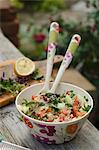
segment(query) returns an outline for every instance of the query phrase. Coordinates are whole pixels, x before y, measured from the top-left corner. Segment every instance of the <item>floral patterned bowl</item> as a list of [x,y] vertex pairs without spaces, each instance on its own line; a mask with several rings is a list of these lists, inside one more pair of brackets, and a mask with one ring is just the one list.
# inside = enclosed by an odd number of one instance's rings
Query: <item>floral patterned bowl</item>
[[[31,133],[33,137],[34,138],[42,142],[44,142],[48,144],[58,144],[63,143],[67,141],[69,141],[74,138],[88,117],[93,107],[93,101],[91,96],[84,90],[79,87],[76,86],[71,84],[65,83],[60,83],[56,91],[56,93],[61,94],[67,91],[68,90],[74,90],[78,95],[78,93],[82,96],[86,96],[88,98],[88,102],[91,106],[90,110],[82,117],[75,120],[73,120],[66,122],[46,122],[34,119],[30,117],[29,117],[22,112],[21,111],[18,106],[20,104],[21,104],[24,98],[29,99],[31,99],[32,95],[36,95],[41,88],[43,87],[44,83],[38,83],[40,84],[35,84],[27,88],[21,92],[20,93],[17,97],[16,100],[16,106],[21,115],[22,115],[24,123],[25,123],[30,130]],[[53,83],[50,83],[50,85],[51,87]]]

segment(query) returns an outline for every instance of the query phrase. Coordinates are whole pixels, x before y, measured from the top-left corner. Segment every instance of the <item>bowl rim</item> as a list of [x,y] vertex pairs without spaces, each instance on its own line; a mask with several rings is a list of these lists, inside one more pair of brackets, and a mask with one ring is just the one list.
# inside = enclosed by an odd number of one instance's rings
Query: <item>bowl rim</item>
[[[16,107],[20,114],[25,117],[29,119],[38,124],[41,124],[54,125],[69,124],[73,123],[74,124],[76,122],[78,122],[84,118],[85,118],[89,115],[93,108],[93,99],[89,93],[80,87],[70,83],[61,82],[58,84],[63,84],[64,85],[65,84],[69,86],[74,86],[72,87],[77,88],[85,93],[90,97],[91,103],[92,104],[90,110],[83,116],[79,118],[77,118],[74,120],[65,121],[61,122],[47,122],[35,119],[31,117],[30,117],[22,112],[19,108],[17,102],[18,104],[18,99],[21,94],[28,89],[35,86],[42,84],[44,84],[44,82],[40,83],[37,83],[30,86],[22,90],[17,96],[15,102]],[[54,82],[49,82],[52,83]]]

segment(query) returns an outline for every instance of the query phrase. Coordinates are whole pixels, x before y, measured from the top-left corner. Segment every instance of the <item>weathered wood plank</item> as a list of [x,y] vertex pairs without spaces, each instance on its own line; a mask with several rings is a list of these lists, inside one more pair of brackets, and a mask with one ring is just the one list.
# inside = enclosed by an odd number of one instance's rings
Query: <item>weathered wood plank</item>
[[2,110],[0,113],[1,114],[0,117],[1,122],[0,123],[0,132],[7,141],[15,143],[32,149],[35,150],[46,150],[46,149],[50,150],[54,149],[52,150],[85,150],[99,150],[99,131],[88,121],[86,122],[81,130],[75,139],[70,142],[64,144],[58,145],[51,145],[43,144],[33,139],[30,134],[27,128],[22,121],[21,122],[19,118],[19,114],[17,111],[15,107],[15,104],[11,104],[11,105],[5,107],[0,110]]

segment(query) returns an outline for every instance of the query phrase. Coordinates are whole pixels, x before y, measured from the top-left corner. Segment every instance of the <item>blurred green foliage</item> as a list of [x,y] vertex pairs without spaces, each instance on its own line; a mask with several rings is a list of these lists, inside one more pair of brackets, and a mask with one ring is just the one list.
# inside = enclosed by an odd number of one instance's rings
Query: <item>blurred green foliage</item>
[[25,5],[18,0],[10,0],[12,5],[13,6],[14,6],[19,9],[22,9],[24,6]]
[[54,11],[56,9],[61,9],[65,7],[65,0],[46,0],[48,1],[44,0],[43,1],[41,8],[42,10],[47,11]]
[[57,10],[65,8],[65,0],[10,0],[11,2],[16,8],[21,9],[27,9],[31,11],[57,11]]
[[[77,68],[85,75],[91,80],[92,80],[92,78],[96,79],[96,81],[95,82],[99,84],[97,81],[98,78],[99,80],[99,70],[98,72],[99,64],[99,4],[98,6],[99,2],[98,0],[88,0],[86,3],[87,7],[89,7],[93,8],[92,11],[93,12],[88,13],[87,16],[86,21],[79,22],[78,20],[74,21],[74,20],[69,21],[65,21],[59,16],[54,20],[52,16],[50,17],[50,21],[48,22],[57,21],[60,25],[60,31],[58,43],[57,48],[57,54],[61,54],[64,55],[69,43],[72,36],[76,33],[80,34],[82,38],[80,45],[78,49],[72,62],[72,66]],[[28,57],[34,60],[47,58],[46,57],[46,54],[48,39],[49,23],[47,23],[38,27],[35,23],[31,22],[30,22],[28,26],[24,31],[22,26],[22,28],[20,36],[21,44],[20,50]],[[44,34],[45,38],[42,42],[39,42],[35,41],[34,36],[34,35],[41,36],[39,35]],[[44,4],[43,6],[45,7],[46,5]]]
[[31,22],[27,25],[23,26],[24,25],[20,26],[20,31],[19,35],[20,41],[20,51],[26,56],[33,60],[38,60],[45,59],[46,57],[46,50],[45,50],[47,46],[48,35],[48,31],[47,29],[42,27],[43,26],[38,26],[40,27],[36,26],[33,22]]

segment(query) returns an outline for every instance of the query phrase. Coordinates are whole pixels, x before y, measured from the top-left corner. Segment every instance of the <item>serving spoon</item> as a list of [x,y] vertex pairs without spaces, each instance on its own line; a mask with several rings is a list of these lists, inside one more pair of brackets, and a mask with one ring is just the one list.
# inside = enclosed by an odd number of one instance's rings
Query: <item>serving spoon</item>
[[49,89],[49,84],[52,71],[53,66],[54,56],[56,51],[56,47],[58,38],[59,30],[59,24],[56,22],[52,22],[50,26],[49,38],[48,47],[47,62],[47,66],[46,73],[45,82],[43,88],[37,93],[39,94],[47,92]]
[[65,70],[66,69],[67,69],[73,58],[74,54],[78,47],[80,43],[81,38],[80,35],[76,34],[72,37],[72,38],[67,50],[64,57],[59,70],[55,80],[52,87],[48,92],[51,93],[55,93],[57,87],[61,79],[63,74],[64,74]]

